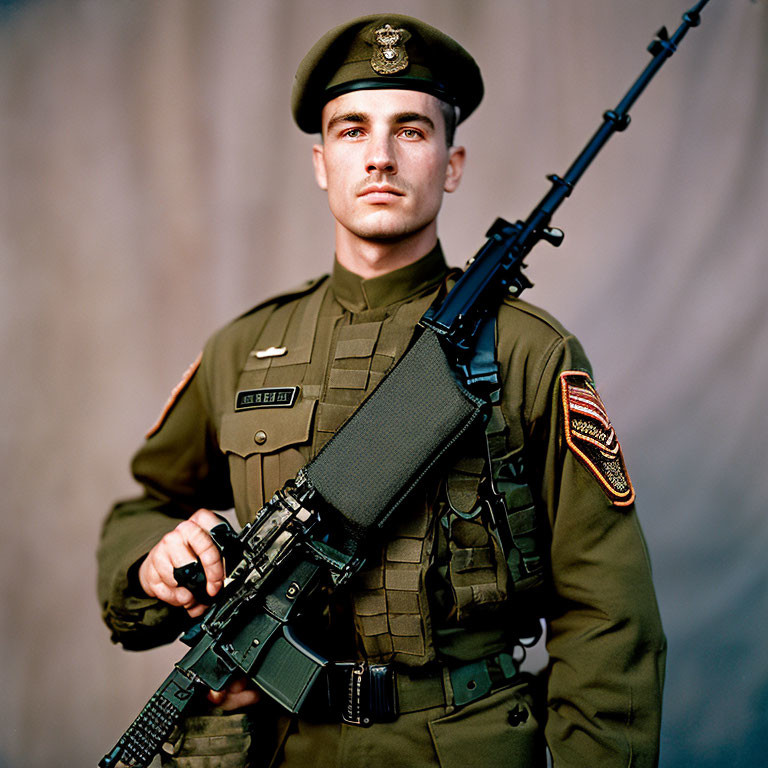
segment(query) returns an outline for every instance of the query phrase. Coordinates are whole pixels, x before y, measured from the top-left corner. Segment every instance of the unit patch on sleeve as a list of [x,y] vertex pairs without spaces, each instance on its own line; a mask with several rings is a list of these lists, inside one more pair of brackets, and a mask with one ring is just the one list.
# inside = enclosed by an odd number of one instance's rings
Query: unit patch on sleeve
[[187,369],[184,373],[181,380],[173,389],[159,417],[155,423],[146,434],[144,438],[149,439],[159,431],[177,400],[185,390],[200,365],[202,357],[202,351],[195,360]]
[[589,374],[581,371],[567,371],[560,374],[565,434],[567,444],[577,457],[599,481],[604,491],[616,506],[628,506],[634,501],[635,493],[628,474],[619,442],[605,409]]

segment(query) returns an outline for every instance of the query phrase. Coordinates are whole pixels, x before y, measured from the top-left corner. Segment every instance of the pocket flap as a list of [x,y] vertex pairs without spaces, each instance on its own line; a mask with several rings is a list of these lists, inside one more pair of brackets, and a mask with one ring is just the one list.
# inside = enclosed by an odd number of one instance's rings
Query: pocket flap
[[313,414],[318,400],[312,399],[302,399],[290,408],[272,408],[256,409],[225,414],[222,419],[219,442],[222,452],[235,454],[243,457],[277,451],[291,445],[309,442]]
[[541,730],[535,717],[529,684],[522,683],[495,692],[461,707],[452,713],[432,721],[428,724],[441,768],[496,768],[501,765],[511,768],[544,768],[547,762]]

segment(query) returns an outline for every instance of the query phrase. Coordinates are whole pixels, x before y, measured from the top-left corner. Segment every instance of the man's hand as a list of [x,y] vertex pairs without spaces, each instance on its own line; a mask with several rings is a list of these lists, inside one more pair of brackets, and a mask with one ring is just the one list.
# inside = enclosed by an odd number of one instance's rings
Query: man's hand
[[[203,615],[207,606],[196,601],[191,592],[185,588],[179,587],[173,575],[173,569],[193,562],[198,558],[202,564],[206,575],[206,591],[212,598],[221,589],[224,577],[224,569],[219,551],[208,532],[217,525],[221,523],[221,519],[209,510],[200,509],[161,539],[149,553],[139,569],[139,580],[143,589],[149,596],[158,598],[171,605],[184,607],[192,618]],[[210,702],[225,711],[235,710],[258,703],[260,695],[245,677],[230,682],[222,691],[209,690],[207,697]]]
[[241,678],[230,682],[222,691],[215,691],[211,690],[207,695],[208,700],[222,710],[229,711],[252,705],[256,703],[260,700],[260,694],[246,678]]
[[222,588],[224,571],[220,553],[208,532],[222,521],[210,510],[200,509],[161,539],[149,553],[139,568],[139,581],[144,592],[151,597],[155,597],[171,605],[184,607],[190,616],[196,618],[205,612],[206,606],[196,601],[191,592],[185,588],[179,587],[173,575],[173,568],[184,566],[199,559],[205,572],[207,584],[206,591],[212,598]]

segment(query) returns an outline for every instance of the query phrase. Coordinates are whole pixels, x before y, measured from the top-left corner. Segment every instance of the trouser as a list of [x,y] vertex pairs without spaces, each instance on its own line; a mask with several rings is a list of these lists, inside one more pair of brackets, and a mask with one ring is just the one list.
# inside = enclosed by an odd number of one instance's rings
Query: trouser
[[169,768],[255,768],[270,765],[282,768],[410,768],[416,766],[433,766],[437,768],[499,768],[539,768],[546,765],[545,750],[528,679],[497,690],[460,708],[446,703],[403,713],[393,722],[364,727],[337,723],[312,722],[286,715],[275,719],[274,709],[258,705],[248,712],[231,715],[217,714],[188,718],[184,733],[177,735],[169,754],[163,755],[163,765]]
[[536,768],[546,765],[542,734],[535,716],[527,683],[520,683],[500,690],[460,708],[442,705],[400,715],[394,722],[377,724],[368,728],[339,724],[321,724],[298,720],[289,733],[283,747],[283,758],[275,764],[283,768],[410,768],[416,766],[434,766],[438,768],[497,768],[502,765],[509,768]]

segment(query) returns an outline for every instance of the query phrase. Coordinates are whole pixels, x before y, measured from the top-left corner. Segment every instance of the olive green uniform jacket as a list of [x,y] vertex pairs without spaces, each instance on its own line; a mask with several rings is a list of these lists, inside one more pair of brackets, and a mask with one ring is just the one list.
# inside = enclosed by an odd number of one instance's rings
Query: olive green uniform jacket
[[[502,405],[493,412],[497,424],[495,469],[523,454],[538,523],[532,536],[541,559],[543,578],[516,578],[508,573],[491,535],[471,521],[445,525],[451,486],[459,507],[477,465],[477,448],[471,445],[428,503],[414,502],[412,513],[401,513],[379,563],[375,558],[351,590],[351,643],[339,645],[337,660],[355,656],[394,662],[403,669],[471,660],[500,652],[522,633],[522,617],[547,619],[547,648],[545,736],[556,766],[651,766],[657,763],[665,646],[653,589],[647,553],[633,504],[615,505],[596,474],[568,445],[561,384],[562,373],[591,371],[578,341],[544,312],[518,299],[500,306],[497,323],[497,351],[503,377]],[[235,509],[241,524],[252,518],[264,501],[318,451],[404,351],[420,316],[451,280],[439,246],[419,262],[381,277],[364,281],[335,264],[334,274],[259,306],[215,334],[204,349],[200,363],[181,384],[131,465],[145,495],[115,505],[104,526],[99,555],[99,597],[113,640],[132,650],[172,641],[185,626],[186,613],[140,595],[135,582],[136,563],[169,531],[198,508]],[[237,391],[277,386],[300,386],[300,394],[294,407],[234,410]],[[526,765],[503,747],[490,746],[491,765]],[[390,583],[404,585],[410,573],[415,579],[412,594],[387,589]],[[432,758],[413,758],[413,764],[434,764]],[[441,766],[452,764],[437,746]]]

